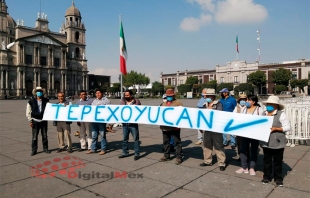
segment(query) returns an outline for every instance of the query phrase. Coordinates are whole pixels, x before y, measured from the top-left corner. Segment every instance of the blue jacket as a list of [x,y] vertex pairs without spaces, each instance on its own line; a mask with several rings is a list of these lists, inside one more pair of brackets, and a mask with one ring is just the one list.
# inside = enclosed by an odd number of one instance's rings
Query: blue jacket
[[223,107],[223,111],[229,112],[233,112],[237,104],[236,99],[234,97],[230,96],[224,99],[222,97],[220,100],[221,104],[222,102]]

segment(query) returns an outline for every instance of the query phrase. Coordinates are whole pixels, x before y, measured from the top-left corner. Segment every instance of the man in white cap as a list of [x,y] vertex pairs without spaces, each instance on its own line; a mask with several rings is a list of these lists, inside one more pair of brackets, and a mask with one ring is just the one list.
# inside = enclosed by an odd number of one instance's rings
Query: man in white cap
[[263,162],[264,160],[264,173],[262,183],[265,184],[269,183],[272,179],[272,171],[273,173],[273,178],[276,185],[282,187],[283,185],[282,169],[282,165],[284,149],[286,145],[286,139],[285,132],[289,131],[291,127],[289,120],[287,116],[283,110],[285,106],[279,103],[280,99],[276,96],[269,96],[268,100],[263,102],[264,105],[266,105],[266,116],[274,116],[272,127],[270,131],[270,136],[268,142],[260,142],[263,149],[264,157]]
[[[206,166],[212,166],[212,156],[213,148],[215,152],[217,157],[217,161],[219,166],[220,171],[225,171],[226,166],[225,161],[226,161],[226,157],[224,147],[222,143],[223,141],[223,137],[221,133],[214,132],[208,131],[204,131],[203,141],[202,145],[204,158],[204,162],[199,165],[203,167]],[[221,102],[217,101],[215,101],[215,90],[213,89],[207,89],[205,92],[206,100],[205,105],[207,109],[223,111],[223,106]]]
[[42,139],[43,149],[45,153],[49,154],[51,153],[48,149],[48,144],[47,131],[48,125],[47,121],[42,120],[44,112],[46,105],[49,101],[50,100],[44,97],[43,96],[45,91],[44,91],[42,87],[35,87],[37,88],[33,90],[33,95],[36,95],[28,101],[26,111],[26,117],[28,118],[29,124],[32,129],[32,149],[31,156],[37,154],[38,144],[38,135],[41,130]]

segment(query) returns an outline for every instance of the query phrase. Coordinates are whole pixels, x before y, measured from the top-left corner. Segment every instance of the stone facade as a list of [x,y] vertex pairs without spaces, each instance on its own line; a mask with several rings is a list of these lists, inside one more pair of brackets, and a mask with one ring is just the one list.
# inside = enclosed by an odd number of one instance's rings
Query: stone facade
[[3,21],[0,28],[1,30],[0,39],[2,42],[0,60],[0,97],[9,96],[31,96],[33,88],[40,86],[46,89],[47,96],[55,96],[57,92],[62,91],[67,95],[77,95],[80,89],[88,90],[88,75],[87,60],[85,56],[86,52],[85,32],[86,30],[79,10],[75,7],[74,2],[67,10],[65,16],[65,22],[61,27],[59,32],[51,32],[48,26],[49,22],[46,14],[42,13],[38,13],[35,28],[24,26],[23,21],[19,21],[15,22],[13,18],[7,13],[7,6],[5,0],[0,0],[0,21]]
[[[293,73],[293,78],[300,79],[307,79],[310,72],[310,60],[303,59],[296,61],[290,61],[279,63],[259,64],[258,62],[252,63],[248,63],[245,61],[236,60],[231,62],[226,63],[226,65],[222,66],[217,65],[214,70],[208,70],[204,69],[200,70],[192,70],[178,71],[175,73],[165,74],[162,72],[160,76],[160,81],[165,85],[169,85],[178,86],[181,84],[185,84],[187,77],[191,76],[195,76],[199,79],[199,83],[206,83],[212,80],[217,80],[218,83],[233,83],[235,87],[242,83],[247,83],[247,77],[249,74],[258,70],[265,72],[267,79],[267,83],[265,87],[262,87],[262,90],[258,91],[260,93],[269,94],[273,94],[275,85],[272,81],[272,72],[280,68],[289,69]],[[309,95],[307,86],[305,89],[305,93]],[[297,88],[295,88],[296,91],[301,91]]]

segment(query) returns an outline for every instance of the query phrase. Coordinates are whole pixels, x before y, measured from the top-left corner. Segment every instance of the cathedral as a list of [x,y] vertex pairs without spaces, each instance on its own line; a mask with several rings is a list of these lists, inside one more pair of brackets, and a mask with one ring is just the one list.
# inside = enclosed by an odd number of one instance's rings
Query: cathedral
[[24,22],[19,20],[15,21],[9,14],[7,5],[5,0],[0,0],[0,40],[1,44],[0,67],[0,97],[11,96],[23,97],[28,96],[32,96],[32,91],[35,87],[40,86],[44,88],[47,96],[55,96],[59,91],[63,91],[66,96],[73,95],[78,95],[79,90],[87,90],[88,86],[88,72],[86,55],[85,28],[80,12],[72,0],[71,6],[65,11],[65,21],[58,32],[54,32],[49,29],[49,23],[47,15],[43,13],[38,13],[35,25],[35,27],[30,27],[24,26]]

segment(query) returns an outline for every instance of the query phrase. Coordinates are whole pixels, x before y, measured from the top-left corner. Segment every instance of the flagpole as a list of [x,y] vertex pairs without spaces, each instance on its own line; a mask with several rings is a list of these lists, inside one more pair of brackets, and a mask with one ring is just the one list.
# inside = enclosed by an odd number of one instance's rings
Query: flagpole
[[238,40],[237,42],[238,37],[238,33],[236,31],[236,39],[237,37],[236,42],[236,55],[237,59],[235,60],[238,60]]
[[[122,101],[123,93],[123,76],[121,72],[120,71],[121,78],[120,76],[121,86],[121,97],[120,97]],[[122,21],[121,17],[121,13],[119,16],[119,30],[121,26],[121,19]]]

